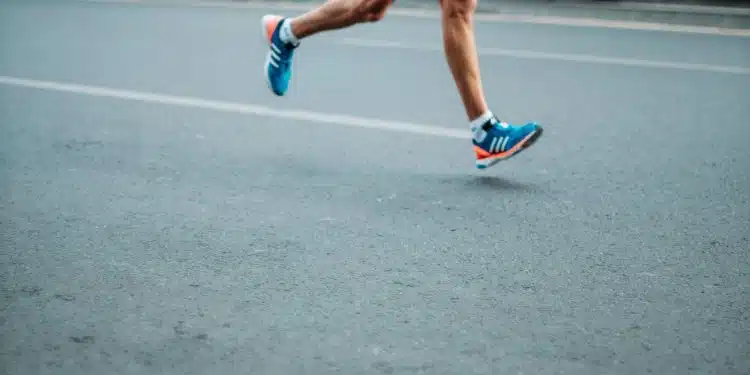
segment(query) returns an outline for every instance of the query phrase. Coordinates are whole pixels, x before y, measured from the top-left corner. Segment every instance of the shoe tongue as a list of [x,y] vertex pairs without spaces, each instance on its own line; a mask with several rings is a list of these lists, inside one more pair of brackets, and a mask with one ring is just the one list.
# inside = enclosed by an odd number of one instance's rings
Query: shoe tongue
[[495,117],[494,117],[490,119],[490,123],[493,127],[494,126],[498,125],[503,128],[508,128],[509,125],[505,122],[501,121]]

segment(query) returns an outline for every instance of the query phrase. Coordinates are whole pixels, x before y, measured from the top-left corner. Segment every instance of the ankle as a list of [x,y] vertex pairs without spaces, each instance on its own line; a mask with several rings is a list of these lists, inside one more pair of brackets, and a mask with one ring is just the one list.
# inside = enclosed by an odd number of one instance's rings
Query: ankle
[[491,120],[494,116],[493,112],[492,112],[488,110],[486,111],[480,115],[475,117],[474,119],[470,121],[470,128],[473,129],[477,129],[481,128],[484,124]]
[[293,29],[294,23],[294,19],[290,19],[283,20],[279,34],[280,39],[285,43],[295,46],[299,46],[300,40],[295,34]]
[[478,142],[482,142],[487,135],[487,131],[485,130],[484,125],[490,121],[495,116],[491,111],[487,110],[486,112],[480,115],[473,119],[470,123],[470,131],[471,129],[473,139]]

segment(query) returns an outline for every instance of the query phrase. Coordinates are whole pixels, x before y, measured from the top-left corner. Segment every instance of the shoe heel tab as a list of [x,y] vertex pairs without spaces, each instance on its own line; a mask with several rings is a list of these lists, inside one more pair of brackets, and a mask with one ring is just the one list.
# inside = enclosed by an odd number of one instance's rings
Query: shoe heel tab
[[278,15],[265,15],[262,19],[261,25],[262,25],[263,36],[270,42],[276,29],[280,23],[283,19],[283,17]]

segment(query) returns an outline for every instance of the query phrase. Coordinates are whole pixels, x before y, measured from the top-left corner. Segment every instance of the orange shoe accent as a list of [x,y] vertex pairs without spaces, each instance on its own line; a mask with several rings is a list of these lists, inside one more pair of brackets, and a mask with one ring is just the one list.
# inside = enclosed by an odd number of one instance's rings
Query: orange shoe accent
[[476,158],[480,160],[491,156],[490,153],[477,146],[473,146],[476,156]]
[[282,18],[281,16],[266,16],[264,22],[265,20],[265,23],[266,37],[269,43],[271,42],[272,38],[272,36],[279,23]]

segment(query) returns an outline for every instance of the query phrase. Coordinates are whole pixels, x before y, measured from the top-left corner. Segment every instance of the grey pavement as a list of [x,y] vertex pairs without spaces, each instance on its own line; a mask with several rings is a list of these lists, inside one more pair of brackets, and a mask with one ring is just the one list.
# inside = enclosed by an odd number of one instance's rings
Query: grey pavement
[[[750,75],[493,55],[482,55],[483,78],[493,110],[512,122],[535,120],[547,126],[545,135],[534,148],[485,172],[475,171],[469,141],[122,100],[0,84],[1,253],[0,373],[12,375],[67,374],[744,374],[750,371],[749,285],[750,140]],[[467,129],[459,100],[440,51],[343,44],[339,38],[406,41],[419,45],[440,45],[437,21],[399,17],[306,41],[300,50],[290,97],[270,96],[260,74],[265,53],[257,25],[263,10],[59,2],[5,2],[0,7],[0,75],[247,103],[279,109],[304,110]],[[481,47],[750,67],[750,38],[485,22],[477,27]]]

